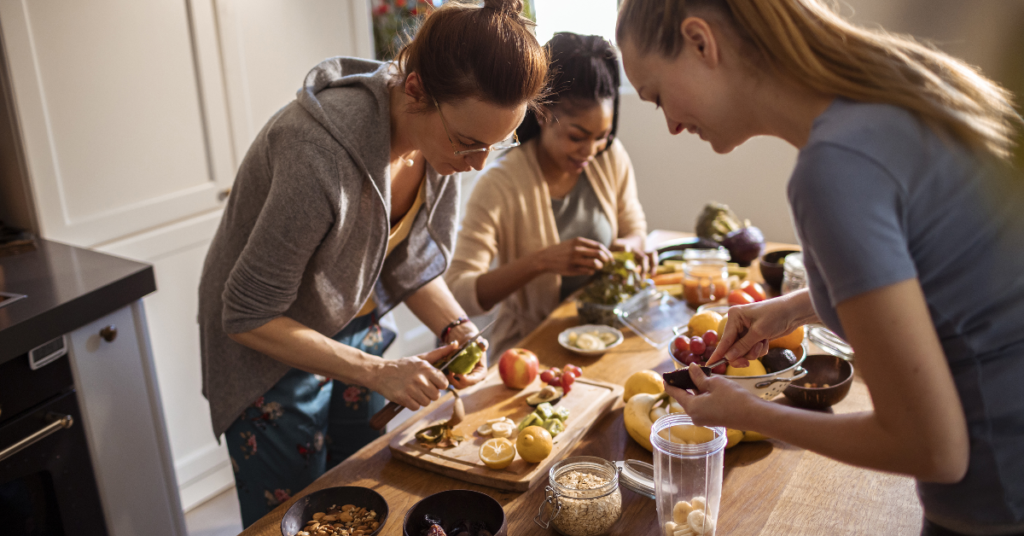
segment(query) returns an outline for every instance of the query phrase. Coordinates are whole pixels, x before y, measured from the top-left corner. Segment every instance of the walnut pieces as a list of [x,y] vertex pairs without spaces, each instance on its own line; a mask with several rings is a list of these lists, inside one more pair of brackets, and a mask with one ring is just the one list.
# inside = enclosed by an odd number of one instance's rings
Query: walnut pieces
[[379,528],[380,524],[375,511],[349,504],[339,507],[334,505],[325,512],[317,512],[301,531],[297,532],[295,536],[368,536]]

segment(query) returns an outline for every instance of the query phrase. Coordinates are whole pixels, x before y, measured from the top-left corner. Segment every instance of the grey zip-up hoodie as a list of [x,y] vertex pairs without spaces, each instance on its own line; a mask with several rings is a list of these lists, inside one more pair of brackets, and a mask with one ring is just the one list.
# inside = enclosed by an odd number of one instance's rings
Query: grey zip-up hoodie
[[409,234],[385,259],[390,217],[390,130],[388,64],[341,57],[326,60],[310,71],[296,99],[274,115],[255,139],[241,164],[223,218],[207,254],[199,290],[199,316],[203,370],[203,393],[209,401],[214,434],[220,436],[243,411],[273,386],[290,369],[287,365],[232,341],[227,334],[247,332],[284,315],[328,336],[334,336],[355,316],[372,292],[380,317],[433,278],[442,274],[450,262],[456,229],[459,181],[453,176],[440,176],[427,165],[425,200]]

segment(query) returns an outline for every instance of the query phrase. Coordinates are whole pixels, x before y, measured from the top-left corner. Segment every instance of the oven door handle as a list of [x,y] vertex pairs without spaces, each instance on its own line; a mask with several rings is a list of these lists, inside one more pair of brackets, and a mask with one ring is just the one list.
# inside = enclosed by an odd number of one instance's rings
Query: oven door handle
[[0,451],[0,462],[14,455],[27,447],[60,430],[70,428],[74,423],[74,418],[70,415],[65,415],[50,413],[46,417],[52,421],[48,425],[8,447]]

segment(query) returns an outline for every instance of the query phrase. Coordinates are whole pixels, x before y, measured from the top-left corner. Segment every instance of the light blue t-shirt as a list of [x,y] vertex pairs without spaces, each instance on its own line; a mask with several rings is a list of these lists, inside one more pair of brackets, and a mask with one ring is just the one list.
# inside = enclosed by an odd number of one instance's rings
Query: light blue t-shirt
[[814,123],[807,145],[801,151],[787,190],[804,257],[813,304],[821,320],[837,334],[845,335],[834,307],[852,297],[915,277],[919,280],[963,405],[970,435],[970,464],[965,480],[953,485],[917,483],[927,518],[953,529],[982,525],[1021,525],[1024,529],[1024,178],[987,164],[960,144],[938,134],[906,110],[894,106],[837,99]]

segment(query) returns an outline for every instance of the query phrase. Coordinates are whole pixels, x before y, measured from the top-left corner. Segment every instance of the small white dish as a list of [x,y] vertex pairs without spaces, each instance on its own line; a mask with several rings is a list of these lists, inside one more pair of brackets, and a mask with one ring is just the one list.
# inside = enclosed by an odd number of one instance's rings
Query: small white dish
[[[604,325],[591,324],[587,324],[566,329],[559,334],[558,339],[559,344],[564,348],[580,355],[589,356],[595,356],[600,355],[622,343],[624,339],[622,332],[615,328]],[[614,341],[606,345],[603,349],[587,350],[574,346],[569,343],[570,335],[574,333],[578,335],[592,332],[613,334],[615,337]]]

